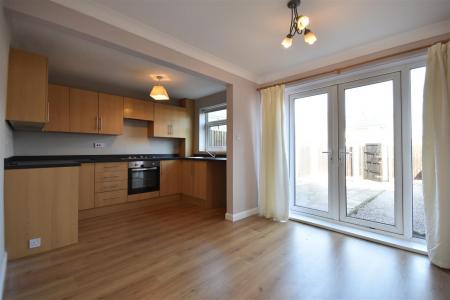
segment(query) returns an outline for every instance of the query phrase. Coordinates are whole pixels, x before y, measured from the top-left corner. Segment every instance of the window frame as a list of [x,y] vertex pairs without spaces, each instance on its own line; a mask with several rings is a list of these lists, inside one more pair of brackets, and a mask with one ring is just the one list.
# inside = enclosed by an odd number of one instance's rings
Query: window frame
[[200,122],[201,126],[199,126],[199,152],[205,152],[225,154],[227,150],[226,144],[225,147],[209,148],[208,147],[209,128],[216,126],[227,126],[228,112],[227,113],[227,117],[223,120],[214,121],[208,122],[207,118],[207,114],[215,111],[226,110],[227,108],[226,104],[221,104],[212,106],[205,107],[200,109]]
[[[290,138],[293,136],[293,112],[290,106],[290,101],[296,94],[307,93],[319,89],[323,89],[335,85],[345,84],[357,81],[399,72],[400,76],[400,86],[401,98],[400,100],[401,122],[400,146],[402,154],[400,158],[401,162],[401,171],[402,173],[400,178],[403,209],[402,217],[403,221],[401,233],[390,232],[379,229],[370,228],[355,224],[339,221],[338,217],[332,214],[332,218],[323,216],[313,215],[306,211],[290,210],[291,219],[295,219],[299,216],[307,218],[314,218],[320,221],[328,222],[332,226],[362,229],[368,233],[367,237],[372,233],[378,233],[382,235],[393,237],[399,240],[403,240],[413,242],[420,244],[425,244],[425,239],[413,236],[413,197],[412,176],[411,117],[410,70],[426,66],[426,53],[422,52],[408,57],[398,58],[359,67],[347,72],[343,72],[339,74],[334,74],[318,79],[312,79],[287,86],[285,92],[285,106],[288,112],[288,125],[289,123],[288,133]],[[295,172],[295,155],[294,151],[295,141],[289,138],[289,166],[290,182],[296,182],[292,176]],[[290,195],[291,209],[295,195],[291,191]],[[289,190],[293,191],[292,183]]]

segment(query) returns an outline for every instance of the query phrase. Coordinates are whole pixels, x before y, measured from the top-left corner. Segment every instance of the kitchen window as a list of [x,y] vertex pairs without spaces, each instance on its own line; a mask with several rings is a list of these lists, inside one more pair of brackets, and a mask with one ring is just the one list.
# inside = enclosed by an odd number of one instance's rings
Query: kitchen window
[[200,150],[211,152],[226,152],[227,119],[227,111],[226,106],[221,105],[219,106],[209,107],[201,110],[200,117],[200,124],[203,126],[200,126]]

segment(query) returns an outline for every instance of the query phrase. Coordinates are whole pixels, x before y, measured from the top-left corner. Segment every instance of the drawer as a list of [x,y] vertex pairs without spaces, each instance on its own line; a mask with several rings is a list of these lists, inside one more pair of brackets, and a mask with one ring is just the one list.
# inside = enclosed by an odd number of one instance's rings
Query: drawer
[[128,176],[128,172],[126,171],[111,171],[97,172],[96,170],[95,175],[95,181],[97,182],[116,181],[120,181],[127,180]]
[[117,171],[122,171],[127,172],[128,167],[127,163],[120,162],[116,162],[114,163],[96,163],[95,166],[95,170],[96,174],[98,171],[99,173]]
[[127,202],[127,191],[125,190],[118,190],[120,191],[115,191],[99,193],[96,193],[95,198],[95,207],[100,207],[105,206],[122,203]]
[[100,181],[95,183],[95,193],[112,191],[123,190],[127,190],[128,188],[128,184],[127,180],[122,180],[118,181]]

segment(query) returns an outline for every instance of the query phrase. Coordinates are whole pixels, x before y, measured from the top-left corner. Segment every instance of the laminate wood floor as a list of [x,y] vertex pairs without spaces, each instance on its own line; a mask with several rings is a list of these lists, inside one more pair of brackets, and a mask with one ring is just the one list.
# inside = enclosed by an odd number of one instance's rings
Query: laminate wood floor
[[139,209],[81,221],[78,244],[51,252],[9,262],[4,295],[6,299],[251,299],[450,299],[450,272],[431,265],[426,257],[294,222],[276,223],[255,216],[233,224],[223,220],[224,211],[205,209],[185,204],[179,205],[168,204]]

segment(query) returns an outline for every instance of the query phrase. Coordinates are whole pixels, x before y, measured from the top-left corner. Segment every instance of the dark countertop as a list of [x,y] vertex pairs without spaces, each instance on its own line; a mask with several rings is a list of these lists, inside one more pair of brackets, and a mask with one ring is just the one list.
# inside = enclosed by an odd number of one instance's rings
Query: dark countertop
[[147,160],[188,160],[211,161],[226,161],[226,157],[222,156],[214,158],[209,156],[179,157],[178,155],[156,154],[141,154],[131,155],[74,155],[52,156],[14,156],[4,160],[4,169],[16,169],[39,168],[62,167],[79,166],[83,163],[110,162],[123,162]]

